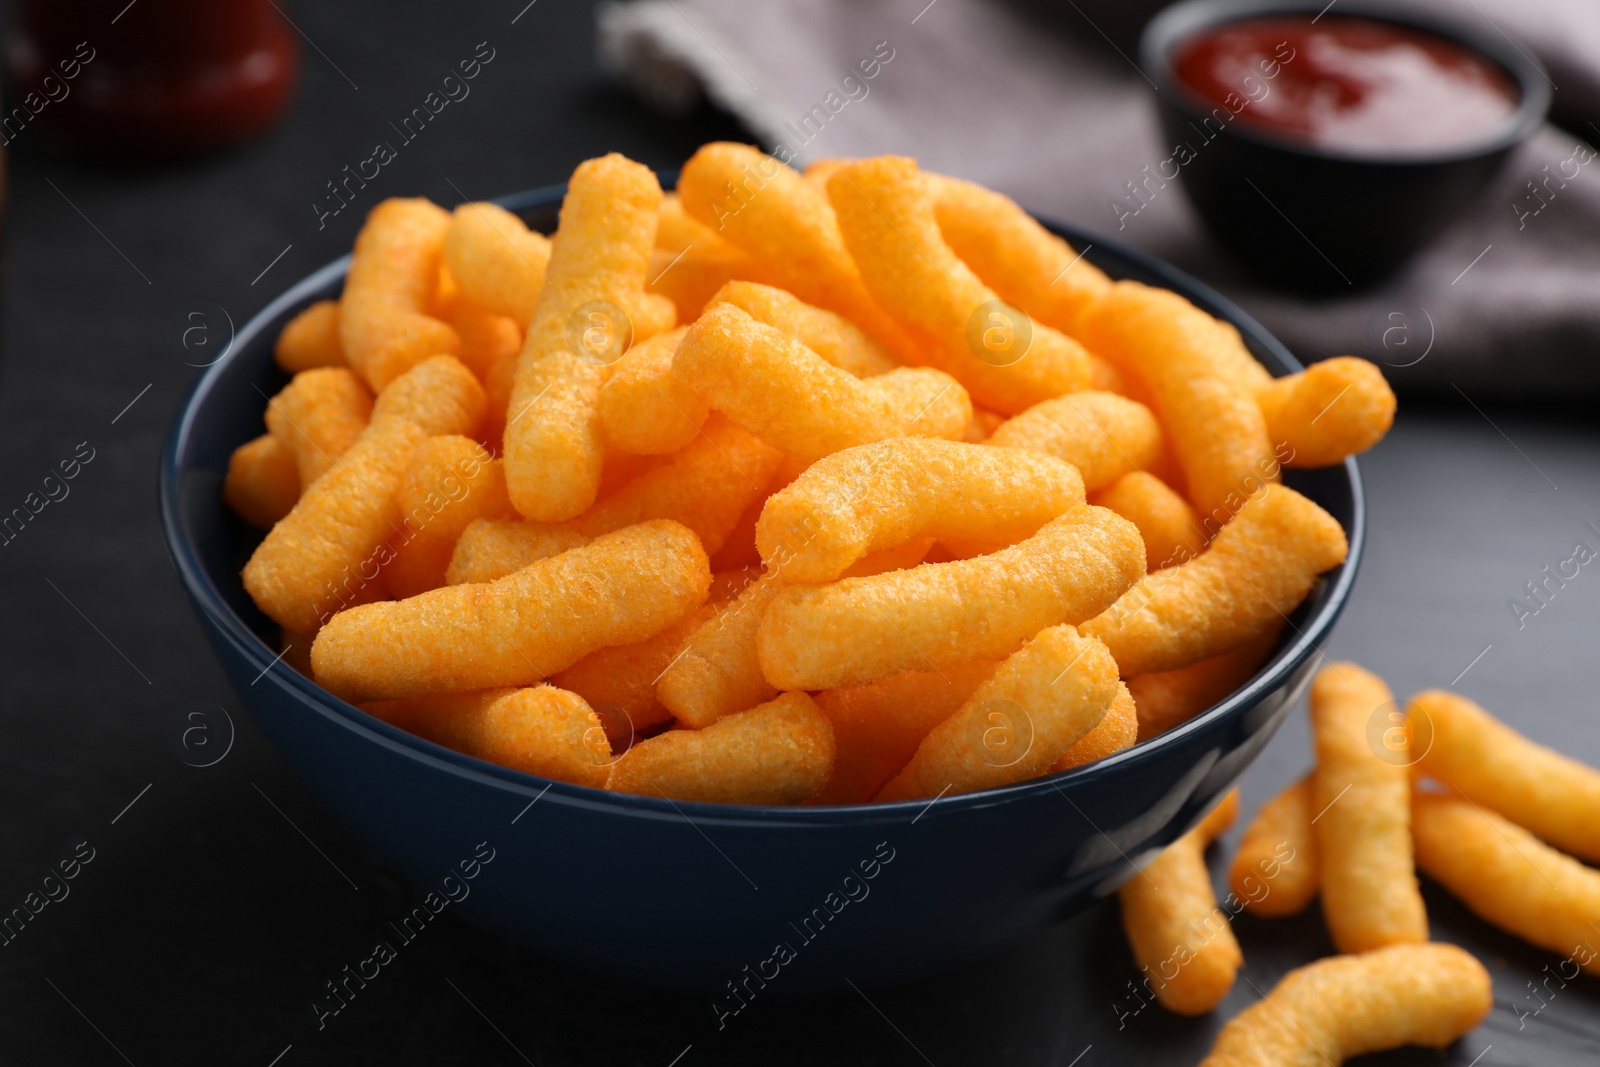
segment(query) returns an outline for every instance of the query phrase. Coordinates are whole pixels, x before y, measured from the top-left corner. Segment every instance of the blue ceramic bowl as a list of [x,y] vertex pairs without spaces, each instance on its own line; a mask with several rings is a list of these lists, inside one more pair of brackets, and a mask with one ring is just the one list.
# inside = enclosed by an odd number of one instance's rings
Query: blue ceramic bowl
[[[1111,893],[1143,862],[1191,827],[1260,752],[1301,693],[1313,669],[1313,654],[1332,627],[1351,589],[1364,541],[1364,506],[1357,465],[1288,474],[1288,481],[1339,519],[1350,538],[1350,561],[1326,577],[1292,617],[1285,641],[1256,677],[1222,703],[1168,733],[1092,765],[1001,789],[924,801],[853,807],[739,807],[614,794],[510,771],[420,740],[339,700],[275,659],[275,627],[253,606],[238,577],[259,536],[225,509],[219,495],[231,450],[260,433],[264,401],[286,381],[270,354],[281,325],[311,301],[337,295],[348,261],[342,258],[293,286],[241,329],[227,354],[195,381],[177,416],[160,471],[160,506],[169,553],[213,647],[242,702],[300,779],[355,835],[418,886],[439,890],[451,876],[459,913],[537,951],[593,970],[649,983],[709,991],[736,1008],[729,986],[769,995],[883,983],[921,975],[990,951]],[[1285,347],[1221,296],[1170,267],[1096,236],[1053,225],[1109,274],[1168,287],[1237,327],[1256,356],[1277,375],[1300,369]],[[562,190],[548,187],[501,201],[537,228],[552,229]],[[473,869],[469,862],[493,849],[491,864]]]

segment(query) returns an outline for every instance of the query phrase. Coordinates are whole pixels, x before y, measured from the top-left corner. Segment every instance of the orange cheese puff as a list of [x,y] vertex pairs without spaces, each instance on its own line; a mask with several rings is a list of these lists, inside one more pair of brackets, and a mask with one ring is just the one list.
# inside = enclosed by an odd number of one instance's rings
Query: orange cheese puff
[[829,363],[792,338],[757,321],[734,305],[718,304],[707,310],[682,339],[673,361],[673,374],[707,399],[712,406],[803,464],[844,448],[907,433],[913,428],[907,421],[920,413],[906,410],[901,396],[880,390]]
[[1243,956],[1226,917],[1219,910],[1204,857],[1205,848],[1236,820],[1238,809],[1238,792],[1232,789],[1197,826],[1177,840],[1118,889],[1123,925],[1136,961],[1148,980],[1155,979],[1154,992],[1159,1003],[1180,1015],[1197,1016],[1213,1010],[1231,989]]
[[1419,868],[1459,898],[1477,915],[1534,945],[1566,955],[1579,948],[1584,956],[1573,961],[1591,973],[1600,975],[1600,957],[1593,948],[1600,919],[1600,873],[1542,842],[1525,828],[1464,798],[1416,792],[1412,793],[1411,828]]
[[832,723],[837,750],[829,785],[810,802],[828,805],[866,803],[909,761],[930,731],[954,713],[997,668],[997,662],[988,660],[953,666],[942,671],[907,671],[870,683],[825,690],[815,695],[817,705]]
[[739,594],[693,632],[669,667],[660,676],[656,690],[658,699],[683,725],[698,729],[772,698],[779,690],[764,677],[757,651],[757,634],[768,606],[782,587],[774,576],[766,576],[746,586]]
[[600,717],[613,752],[625,751],[648,728],[671,720],[672,714],[656,697],[656,682],[678,654],[689,636],[718,609],[708,600],[659,633],[643,641],[598,649],[554,676],[552,682],[583,697]]
[[1265,419],[1270,440],[1281,445],[1279,452],[1286,466],[1311,468],[1330,466],[1367,449],[1381,440],[1393,423],[1397,400],[1379,368],[1366,360],[1347,356],[1328,359],[1311,365],[1306,371],[1268,382],[1254,393]]
[[1318,893],[1320,875],[1315,830],[1315,772],[1308,774],[1264,804],[1246,828],[1229,870],[1230,888],[1246,910],[1263,917],[1284,917],[1300,913]]
[[1133,522],[1139,529],[1146,546],[1148,568],[1151,572],[1193,559],[1204,549],[1206,540],[1197,515],[1185,499],[1154,474],[1136,470],[1126,474],[1092,496],[1090,502],[1114,511]]
[[1183,667],[1245,644],[1275,626],[1309,594],[1319,574],[1343,562],[1349,550],[1341,525],[1312,501],[1284,486],[1264,486],[1217,535],[1207,550],[1193,560],[1149,575],[1120,602],[1084,625],[1085,632],[1101,638],[1113,651],[1125,677]]
[[1133,676],[1127,680],[1138,709],[1139,739],[1146,740],[1173,728],[1216,705],[1254,676],[1276,644],[1282,625],[1281,619],[1256,638],[1234,649],[1177,669]]
[[349,700],[394,699],[507,685],[529,685],[571,665],[598,648],[641,641],[663,630],[706,599],[710,576],[704,553],[692,531],[672,521],[658,520],[629,527],[584,546],[538,562],[495,582],[449,586],[410,599],[355,607],[332,617],[319,633],[311,655],[318,684]]
[[1600,772],[1546,747],[1534,743],[1469,700],[1444,690],[1429,690],[1413,696],[1407,711],[1414,737],[1419,731],[1419,718],[1425,718],[1432,731],[1432,744],[1420,756],[1417,769],[1474,801],[1501,814],[1559,848],[1592,862],[1600,862]]
[[1106,510],[1080,505],[1069,510],[1017,545],[983,556],[840,581],[826,586],[790,586],[779,591],[765,613],[757,639],[763,676],[780,689],[818,689],[874,680],[904,670],[936,670],[978,658],[1002,658],[1043,628],[1064,623],[1077,624],[1096,615],[1142,577],[1144,550],[1133,525]]
[[854,161],[854,157],[825,157],[814,161],[805,167],[802,173],[804,180],[815,188],[825,191],[828,181],[840,168]]
[[[722,571],[762,565],[755,539],[756,524],[765,503],[765,499],[758,499],[743,511],[725,540],[723,545],[712,557],[713,571]],[[767,487],[771,489],[772,481]]]
[[476,379],[454,357],[440,356],[426,360],[395,380],[377,399],[370,423],[357,440],[320,479],[308,486],[290,513],[265,536],[243,570],[244,585],[262,611],[289,630],[310,631],[323,624],[326,617],[358,600],[377,576],[389,553],[383,542],[393,533],[401,515],[393,497],[415,447],[430,435],[472,432],[481,416],[485,400]]
[[543,524],[514,519],[508,520],[483,519],[470,523],[455,543],[446,575],[448,585],[481,584],[507,576],[533,563],[591,543],[594,539],[571,523]]
[[431,437],[418,445],[395,493],[403,524],[411,531],[422,532],[437,540],[453,544],[467,526],[478,519],[499,519],[514,515],[507,496],[502,468],[477,441],[458,435]]
[[806,693],[788,693],[725,719],[703,730],[673,730],[637,744],[614,763],[606,786],[608,790],[710,803],[749,804],[798,804],[819,792],[828,780],[835,749],[830,723]]
[[910,158],[883,156],[850,164],[834,174],[827,187],[846,242],[871,292],[916,342],[915,361],[937,367],[959,380],[977,404],[1013,415],[1045,400],[1092,385],[1092,359],[1078,342],[1000,300],[944,242],[935,217],[932,193]]
[[443,262],[467,299],[487,312],[512,319],[523,330],[532,320],[552,250],[550,240],[528,229],[520,218],[496,204],[480,202],[461,204],[452,213],[443,246]]
[[451,570],[452,582],[490,580],[541,558],[553,555],[620,528],[651,519],[670,518],[687,526],[696,533],[708,553],[717,552],[747,506],[761,497],[782,455],[735,424],[720,418],[710,421],[697,440],[666,463],[648,471],[577,518],[554,524],[522,522],[475,523],[463,532]]
[[1064,240],[1051,233],[1008,197],[965,180],[929,174],[925,176],[932,189],[936,216],[942,237],[955,254],[988,286],[1036,320],[1072,336],[1078,336],[1083,311],[1111,287],[1111,279],[1087,261]]
[[771,156],[751,146],[723,142],[704,145],[683,165],[677,190],[687,213],[748,253],[766,277],[757,279],[788,291],[802,301],[844,316],[906,362],[914,349],[910,339],[878,303],[863,280],[855,259],[847,248],[828,196]]
[[389,539],[388,546],[392,556],[384,565],[383,576],[386,589],[393,599],[406,599],[446,585],[446,570],[454,548],[453,541],[440,539],[425,533],[397,534]]
[[1070,624],[1045,628],[1000,664],[957,711],[930,731],[906,766],[880,790],[875,799],[884,802],[995,788],[1042,775],[1105,717],[1118,693],[1116,664],[1100,642],[1081,637]]
[[519,356],[504,436],[507,484],[513,504],[525,518],[550,523],[572,518],[588,508],[596,498],[604,453],[597,407],[605,367],[620,357],[634,340],[646,338],[644,283],[661,195],[654,173],[646,167],[614,154],[580,164],[569,182],[535,314]]
[[995,430],[1007,420],[1005,416],[980,408],[974,408],[972,420],[969,424],[967,433],[961,438],[970,443],[983,443],[987,442]]
[[373,400],[356,375],[344,368],[328,367],[299,372],[288,385],[269,401],[265,416],[266,427],[295,457],[302,485],[309,486],[355,443],[367,426],[372,414]]
[[1126,685],[1118,681],[1116,696],[1105,715],[1097,725],[1068,749],[1050,768],[1052,773],[1063,771],[1096,761],[1131,747],[1137,742],[1138,723],[1135,703]]
[[688,327],[681,327],[659,335],[632,348],[619,361],[600,390],[599,411],[606,441],[613,448],[636,454],[664,454],[677,451],[692,442],[709,413],[708,401],[672,373],[673,356]]
[[1399,943],[1428,941],[1427,915],[1415,875],[1409,813],[1410,775],[1407,767],[1379,757],[1369,743],[1368,728],[1373,715],[1394,704],[1384,680],[1352,663],[1342,661],[1322,669],[1312,683],[1309,706],[1317,763],[1313,803],[1319,813],[1316,828],[1324,916],[1333,942],[1341,952],[1358,952]]
[[603,787],[612,757],[598,717],[580,695],[548,685],[529,688],[502,688],[369,704],[363,710],[425,739],[477,758],[531,774],[597,788]]
[[875,393],[886,401],[895,420],[905,435],[943,438],[949,440],[963,440],[971,423],[973,413],[970,398],[964,389],[949,376],[935,369],[923,367],[898,367],[860,383],[871,393]]
[[1222,353],[1237,345],[1237,335],[1175,293],[1128,281],[1119,282],[1088,310],[1084,342],[1140,382],[1147,392],[1181,462],[1192,499],[1200,513],[1222,524],[1261,486],[1277,480],[1279,459],[1275,456],[1261,409],[1225,368]]
[[499,360],[489,367],[481,378],[486,398],[486,412],[480,432],[482,441],[497,455],[503,454],[503,436],[514,380],[518,356]]
[[835,580],[852,564],[870,554],[925,536],[1012,544],[1035,533],[1042,525],[1084,502],[1083,481],[1074,467],[1053,457],[1017,449],[995,448],[945,440],[903,437],[845,449],[817,461],[788,486],[769,497],[757,525],[757,543],[766,566],[791,582],[818,583]]
[[454,328],[461,340],[461,349],[458,357],[482,382],[495,364],[506,358],[513,358],[520,352],[522,335],[518,324],[509,317],[492,313],[473,303],[462,291],[446,269],[441,272],[440,282],[431,305],[431,313]]
[[1357,955],[1326,958],[1290,971],[1265,997],[1225,1024],[1202,1067],[1338,1067],[1349,1057],[1411,1045],[1443,1049],[1473,1029],[1487,1016],[1493,1005],[1490,975],[1473,956],[1452,944],[1400,945]]
[[438,278],[441,255],[450,215],[424,198],[385,200],[372,210],[358,236],[339,307],[340,342],[349,365],[376,392],[423,360],[439,354],[458,355],[461,350],[460,338],[450,326],[425,313]]
[[740,308],[753,318],[798,340],[831,364],[862,378],[883,374],[900,366],[899,362],[867,333],[842,316],[805,303],[783,289],[748,281],[734,281],[726,284],[711,298],[710,304],[727,303]]
[[288,514],[300,496],[300,480],[294,454],[270,433],[239,446],[231,455],[223,487],[223,499],[242,519],[254,526],[268,528]]
[[676,307],[679,321],[691,321],[699,316],[718,290],[731,280],[755,278],[761,272],[748,254],[687,214],[675,192],[663,196],[646,287],[648,291],[669,298]]
[[1042,402],[996,428],[987,443],[999,446],[1027,449],[1053,455],[1079,468],[1087,491],[1103,489],[1132,471],[1141,470],[1155,462],[1163,450],[1160,427],[1151,411],[1140,403],[1109,392],[1083,391]]
[[340,344],[338,302],[333,300],[318,300],[293,317],[281,330],[274,346],[274,358],[280,368],[292,374],[313,368],[345,365],[345,358]]

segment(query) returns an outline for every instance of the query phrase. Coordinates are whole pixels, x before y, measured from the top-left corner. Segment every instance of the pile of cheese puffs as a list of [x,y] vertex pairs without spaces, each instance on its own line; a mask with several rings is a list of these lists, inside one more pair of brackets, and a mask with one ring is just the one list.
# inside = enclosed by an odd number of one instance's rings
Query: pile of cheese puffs
[[801,174],[748,145],[708,144],[690,159],[672,196],[648,168],[613,154],[576,168],[550,239],[493,204],[386,200],[364,222],[341,297],[309,306],[282,329],[275,356],[293,380],[266,405],[266,433],[233,454],[224,495],[240,516],[269,529],[242,573],[253,601],[282,628],[287,660],[376,717],[484,760],[598,788],[709,802],[775,804],[893,801],[993,788],[1100,759],[1208,708],[1259,669],[1287,616],[1348,553],[1340,523],[1280,480],[1283,467],[1331,465],[1374,444],[1392,423],[1394,396],[1371,363],[1343,357],[1273,380],[1229,327],[1170,291],[1112,280],[1003,196],[895,157],[820,161]]
[[1266,1067],[1283,1064],[1338,1064],[1350,1056],[1412,1044],[1443,1048],[1477,1026],[1493,1007],[1490,977],[1478,960],[1455,945],[1432,943],[1416,871],[1425,873],[1484,919],[1560,957],[1558,983],[1600,969],[1600,874],[1579,860],[1600,861],[1600,773],[1531,741],[1460,695],[1441,690],[1419,692],[1401,710],[1383,680],[1352,662],[1333,662],[1317,674],[1309,697],[1316,766],[1306,776],[1260,808],[1231,861],[1226,916],[1213,893],[1202,852],[1238,815],[1237,793],[1231,793],[1195,828],[1120,889],[1124,925],[1147,990],[1167,1009],[1190,1016],[1211,1012],[1230,990],[1243,958],[1227,918],[1241,909],[1266,918],[1298,914],[1320,893],[1324,921],[1339,955],[1290,971],[1267,996],[1224,1026],[1204,1067]]

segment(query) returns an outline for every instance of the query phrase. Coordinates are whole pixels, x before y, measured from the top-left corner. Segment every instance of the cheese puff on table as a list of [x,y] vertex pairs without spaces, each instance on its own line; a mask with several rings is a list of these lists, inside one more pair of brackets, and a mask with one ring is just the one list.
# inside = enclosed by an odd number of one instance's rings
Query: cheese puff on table
[[1262,1000],[1246,1009],[1226,1024],[1201,1067],[1338,1067],[1350,1057],[1413,1045],[1442,1049],[1478,1026],[1494,1005],[1489,974],[1471,954],[1451,944],[1399,945],[1355,955],[1332,957],[1290,971]]
[[918,746],[933,728],[950,717],[995,670],[998,662],[989,660],[954,666],[940,671],[908,671],[869,683],[825,690],[815,694],[815,702],[832,723],[837,749],[833,771],[826,788],[810,801],[815,804],[852,804],[869,802],[882,786],[911,760]]
[[443,262],[469,301],[491,313],[512,319],[524,331],[531,323],[550,257],[551,241],[542,235],[532,231],[516,215],[493,203],[481,202],[458,205],[452,213],[443,246]]
[[266,427],[295,457],[302,486],[309,486],[355,443],[370,421],[374,400],[356,375],[343,367],[328,367],[299,372],[287,386],[269,401],[265,415]]
[[1041,630],[1018,651],[1005,659],[950,717],[934,727],[918,746],[909,763],[879,791],[874,800],[884,802],[965,793],[1012,784],[1044,773],[1104,718],[1118,694],[1116,664],[1100,642],[1080,636],[1071,625],[1060,625]]
[[1392,426],[1397,400],[1379,368],[1366,360],[1344,355],[1314,363],[1303,372],[1269,381],[1254,393],[1265,419],[1269,436],[1286,466],[1308,468],[1331,466],[1378,443]]
[[1416,770],[1441,782],[1475,802],[1501,814],[1559,848],[1591,862],[1600,862],[1600,772],[1526,738],[1473,702],[1445,690],[1429,690],[1411,697],[1407,711],[1415,744],[1423,745],[1422,733],[1431,733],[1431,744],[1419,756]]
[[1185,562],[1197,556],[1204,549],[1207,539],[1194,510],[1183,497],[1155,475],[1135,469],[1093,495],[1089,502],[1114,511],[1133,522],[1139,529],[1147,549],[1147,567],[1151,572]]
[[[832,365],[791,337],[756,320],[732,304],[718,304],[708,309],[683,338],[673,359],[672,374],[709,400],[709,404],[804,465],[846,447],[906,434],[911,430],[903,401]],[[960,386],[951,381],[944,384],[959,394]],[[965,429],[964,421],[955,436]]]
[[263,612],[288,629],[303,632],[317,629],[327,617],[349,605],[377,575],[382,563],[377,551],[392,534],[400,517],[394,494],[417,446],[429,436],[472,432],[482,415],[484,398],[476,379],[453,357],[436,355],[396,379],[377,399],[370,423],[357,440],[324,475],[306,489],[290,513],[271,530],[255,550],[243,572],[244,585]]
[[547,684],[529,688],[502,688],[366,704],[362,708],[374,716],[442,746],[522,772],[595,788],[603,788],[612,759],[599,718],[581,696]]
[[806,693],[786,693],[768,702],[727,717],[703,730],[674,730],[639,743],[616,761],[605,788],[615,791],[710,803],[791,805],[805,801],[825,787],[836,749],[829,721]]
[[1332,663],[1318,673],[1311,686],[1309,706],[1317,761],[1313,804],[1320,813],[1315,825],[1324,917],[1333,943],[1343,952],[1359,952],[1401,943],[1424,942],[1429,938],[1427,916],[1415,874],[1410,818],[1410,774],[1408,768],[1380,757],[1369,744],[1368,729],[1373,715],[1394,704],[1384,680],[1351,662]]
[[1246,910],[1263,917],[1285,917],[1302,911],[1317,894],[1321,881],[1315,830],[1315,775],[1313,771],[1268,801],[1247,826],[1230,867],[1230,888]]
[[1139,738],[1146,740],[1185,722],[1219,703],[1255,675],[1276,645],[1283,624],[1281,618],[1256,638],[1234,649],[1181,668],[1137,675],[1127,680],[1137,706]]
[[647,291],[665,296],[674,302],[680,321],[687,322],[697,318],[719,290],[732,280],[757,278],[761,272],[750,255],[685,213],[677,193],[666,193],[663,199],[646,287]]
[[816,583],[832,581],[864,556],[923,536],[1009,545],[1030,536],[1049,521],[1084,502],[1083,482],[1076,468],[1056,458],[1027,451],[924,438],[901,437],[845,449],[817,461],[789,485],[768,498],[757,524],[756,541],[765,565],[791,582]]
[[461,348],[460,338],[450,326],[426,313],[437,281],[450,214],[425,199],[387,199],[372,210],[358,236],[339,306],[340,343],[349,365],[376,393],[421,361],[440,354],[459,355]]
[[1035,319],[1072,337],[1079,337],[1083,312],[1113,284],[1109,278],[1059,237],[1051,233],[1008,197],[971,182],[928,173],[940,233],[953,252],[988,286]]
[[987,441],[992,445],[1026,449],[1052,455],[1079,467],[1086,489],[1091,492],[1105,488],[1132,471],[1140,471],[1157,461],[1163,451],[1161,429],[1153,413],[1142,404],[1110,392],[1084,391],[1042,402],[997,427]]
[[1464,798],[1416,792],[1412,795],[1411,827],[1418,866],[1481,917],[1532,944],[1571,957],[1574,964],[1600,976],[1600,931],[1600,872],[1548,846],[1517,824]]
[[1261,637],[1297,607],[1310,592],[1320,574],[1344,562],[1349,548],[1341,525],[1315,503],[1285,486],[1264,486],[1196,559],[1152,573],[1102,616],[1085,623],[1085,632],[1101,638],[1113,651],[1125,677],[1180,668],[1220,654]]
[[1253,396],[1224,368],[1225,356],[1237,343],[1237,335],[1174,292],[1121,280],[1089,309],[1085,327],[1086,344],[1140,382],[1150,398],[1182,466],[1192,500],[1200,513],[1217,524],[1225,523],[1260,487],[1277,480],[1281,461],[1274,453],[1264,417]]
[[721,287],[710,299],[709,304],[727,303],[740,308],[753,318],[796,339],[831,364],[860,378],[872,377],[895,369],[901,364],[870,335],[841,315],[806,303],[783,289],[748,281],[732,281]]
[[534,561],[561,552],[628,525],[652,519],[669,518],[686,525],[697,534],[708,554],[717,552],[745,509],[762,495],[782,455],[737,425],[720,418],[710,420],[696,440],[666,463],[644,473],[582,515],[568,522],[551,524],[509,521],[485,521],[471,524],[461,536],[450,570],[451,583],[493,580]]
[[[957,379],[979,405],[1014,415],[1040,402],[1094,385],[1094,361],[1079,342],[1003,303],[943,241],[935,215],[933,194],[911,158],[884,156],[840,167],[827,186],[845,241],[872,293],[918,344],[910,360],[939,368]],[[999,328],[1004,341],[997,347],[987,342],[993,328]]]
[[348,700],[385,700],[494,687],[530,685],[568,667],[599,648],[643,641],[669,626],[705,600],[711,575],[697,537],[683,525],[658,519],[617,531],[587,545],[538,562],[496,581],[443,587],[406,600],[365,605],[338,613],[321,628],[311,657],[318,684]]
[[757,639],[763,675],[780,689],[819,689],[875,680],[905,670],[935,670],[976,659],[1005,657],[1041,629],[1063,623],[1078,624],[1104,610],[1144,575],[1144,549],[1134,526],[1110,511],[1086,506],[1074,507],[1019,544],[985,556],[915,567],[869,577],[847,578],[825,586],[790,586],[779,591],[766,611]]
[[1064,771],[1102,759],[1131,747],[1138,741],[1138,723],[1136,705],[1127,685],[1119,681],[1117,685],[1117,693],[1105,715],[1095,727],[1071,746],[1050,768],[1051,773]]
[[748,253],[766,276],[760,280],[788,291],[802,301],[839,314],[857,325],[903,362],[910,362],[915,345],[868,290],[856,261],[847,247],[828,197],[775,158],[751,146],[723,142],[704,145],[683,165],[677,190],[687,213]]
[[693,631],[672,663],[661,673],[656,689],[658,699],[686,727],[701,728],[774,697],[779,690],[763,675],[757,649],[757,635],[766,610],[782,586],[774,576],[764,576],[746,585],[740,593]]
[[679,327],[635,346],[624,355],[601,388],[599,411],[606,442],[611,447],[635,454],[667,454],[681,449],[693,440],[708,416],[709,406],[705,398],[672,373],[673,356],[688,327]]
[[641,642],[598,649],[552,677],[552,683],[581,695],[600,717],[613,752],[625,751],[647,729],[672,719],[672,713],[656,697],[656,682],[677,657],[690,637],[720,606],[707,601],[652,637]]
[[646,310],[651,300],[666,306],[668,318],[674,318],[669,300],[642,292],[662,193],[652,170],[613,154],[579,164],[569,182],[537,306],[518,358],[504,436],[507,484],[514,505],[525,518],[549,523],[574,517],[592,505],[597,494],[604,454],[598,407],[605,367],[621,356],[628,346],[673,326],[672,320],[649,329],[659,313]]
[[265,434],[238,447],[231,455],[223,486],[223,501],[245,521],[260,528],[269,528],[291,511],[300,495],[300,477],[294,453],[271,434]]
[[1213,1010],[1231,989],[1243,956],[1226,917],[1219,910],[1204,857],[1205,848],[1236,820],[1238,809],[1238,792],[1232,789],[1197,826],[1174,842],[1118,889],[1123,924],[1133,955],[1162,1006],[1180,1015],[1196,1016]]
[[340,340],[338,302],[330,299],[315,301],[292,318],[280,331],[274,347],[274,359],[280,368],[291,374],[320,367],[344,366],[346,362]]

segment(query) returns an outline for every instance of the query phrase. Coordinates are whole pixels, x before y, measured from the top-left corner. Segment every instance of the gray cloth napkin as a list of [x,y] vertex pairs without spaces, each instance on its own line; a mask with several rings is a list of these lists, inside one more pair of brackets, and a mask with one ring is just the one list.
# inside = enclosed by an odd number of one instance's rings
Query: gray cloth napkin
[[[797,167],[817,158],[892,153],[916,156],[923,168],[976,180],[1008,194],[1033,212],[1097,231],[1166,259],[1232,297],[1306,361],[1348,353],[1379,361],[1397,388],[1526,395],[1600,390],[1600,158],[1592,155],[1600,127],[1586,140],[1548,124],[1519,148],[1491,189],[1397,277],[1375,289],[1314,300],[1274,291],[1238,271],[1210,241],[1176,181],[1169,184],[1134,216],[1113,207],[1128,182],[1165,157],[1150,86],[1134,64],[1126,34],[1096,20],[1097,0],[1068,0],[1059,8],[1011,6],[991,0],[764,0],[639,0],[603,5],[598,14],[602,59],[668,113],[692,107],[700,91],[741,118],[768,148],[789,147]],[[1564,115],[1600,115],[1600,4],[1593,0],[1428,0],[1462,18],[1481,18],[1537,50],[1549,68]],[[1530,185],[1588,156],[1576,175],[1535,198]],[[1127,27],[1128,0],[1116,12]]]

